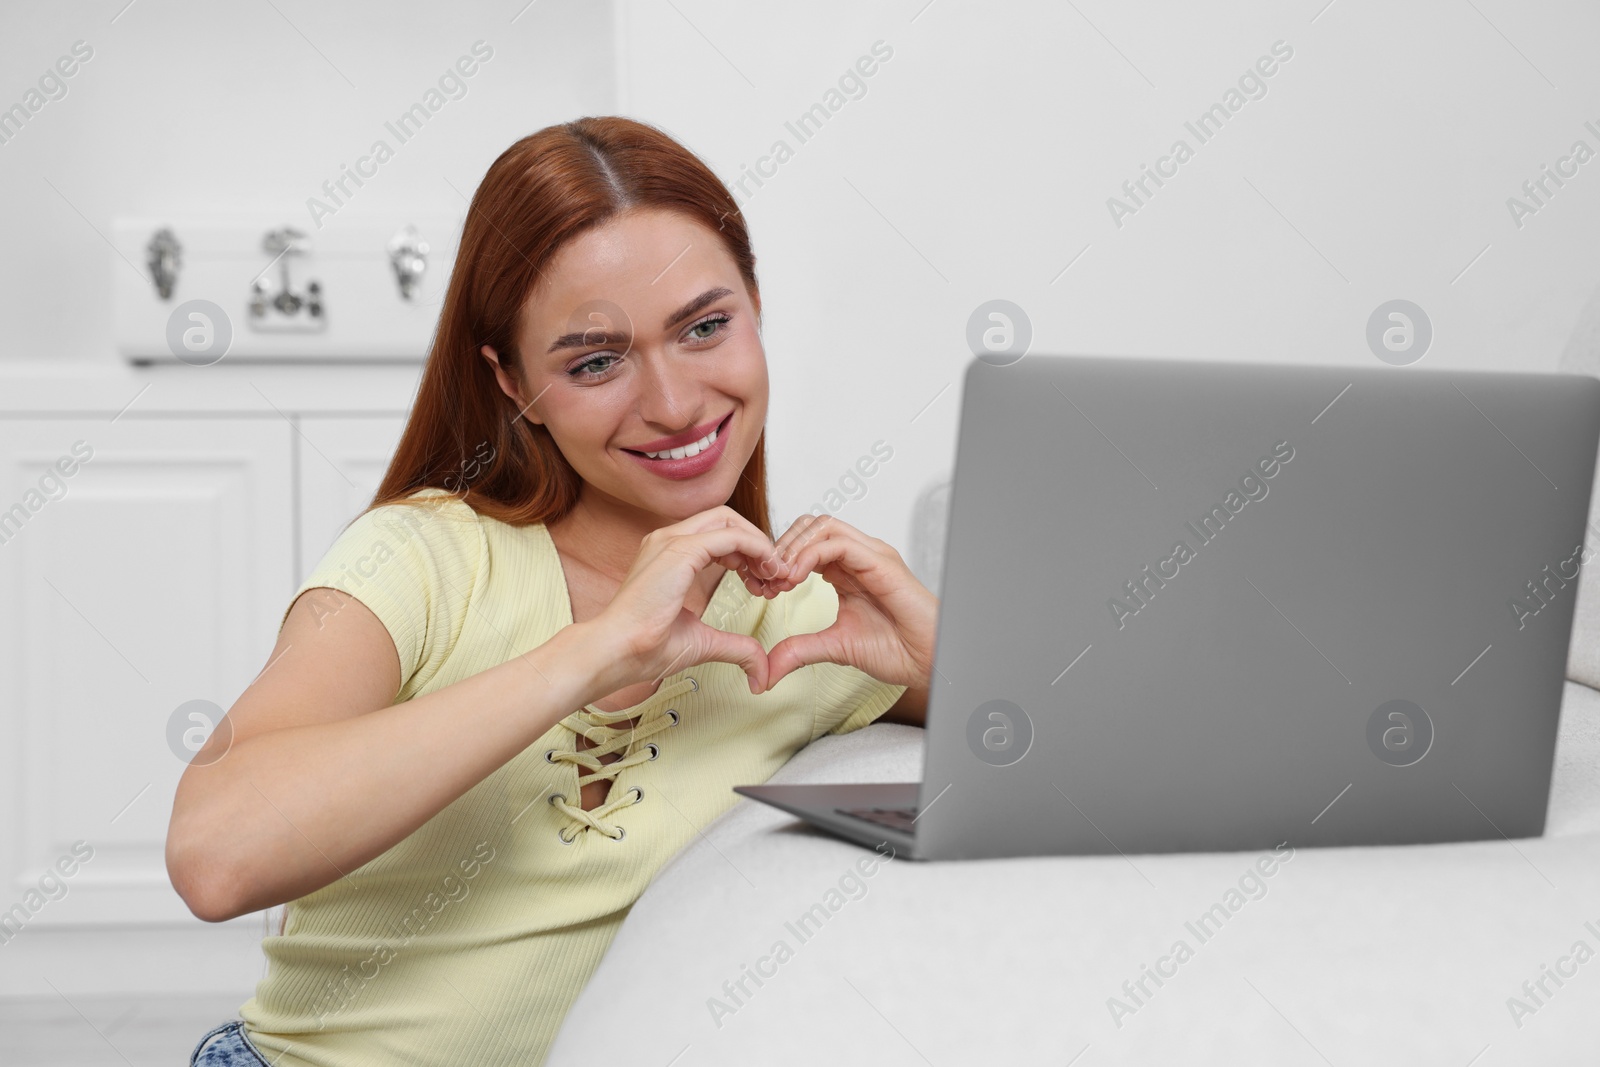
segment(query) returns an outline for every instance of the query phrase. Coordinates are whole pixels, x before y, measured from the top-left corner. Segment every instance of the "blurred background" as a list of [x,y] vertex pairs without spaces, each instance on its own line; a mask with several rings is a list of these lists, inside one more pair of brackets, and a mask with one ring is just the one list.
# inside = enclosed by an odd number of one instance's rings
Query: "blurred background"
[[[1600,74],[1588,53],[1600,33],[1600,8],[1570,0],[1518,5],[1506,0],[978,3],[953,0],[756,5],[720,0],[518,0],[441,4],[112,0],[0,8],[0,187],[7,209],[0,259],[0,866],[0,1031],[27,1019],[59,1021],[57,1062],[169,1062],[252,993],[268,914],[210,927],[191,918],[167,883],[161,851],[175,783],[199,741],[263,665],[290,592],[374,490],[412,398],[466,202],[492,159],[526,133],[586,114],[619,113],[657,124],[695,151],[736,191],[755,241],[772,386],[768,444],[775,525],[820,506],[896,545],[936,585],[939,486],[949,477],[970,339],[1020,352],[1555,371],[1600,278],[1593,240],[1600,205]],[[175,341],[170,326],[190,300],[220,310],[224,340]],[[855,465],[885,446],[893,456],[864,478]]]

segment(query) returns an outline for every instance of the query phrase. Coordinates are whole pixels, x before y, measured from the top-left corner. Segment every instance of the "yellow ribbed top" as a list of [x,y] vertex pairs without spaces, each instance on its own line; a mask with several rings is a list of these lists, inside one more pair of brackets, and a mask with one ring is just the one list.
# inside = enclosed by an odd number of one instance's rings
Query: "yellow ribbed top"
[[[764,782],[802,747],[823,735],[857,730],[884,713],[904,691],[846,665],[816,664],[793,672],[768,693],[752,696],[741,669],[711,662],[666,676],[653,696],[637,705],[641,727],[677,717],[622,752],[658,748],[658,755],[617,773],[607,803],[639,788],[640,800],[605,817],[626,832],[617,840],[551,806],[552,792],[577,805],[579,768],[545,754],[575,749],[574,730],[558,724],[403,840],[344,878],[288,904],[284,934],[263,940],[270,971],[240,1010],[247,1036],[276,1067],[389,1067],[398,1063],[523,1067],[541,1063],[567,1010],[592,973],[633,903],[663,864],[738,799],[731,786]],[[569,596],[556,548],[544,524],[515,527],[479,515],[451,493],[429,488],[412,495],[426,505],[398,504],[371,510],[350,524],[295,594],[320,585],[344,590],[374,612],[394,639],[402,667],[398,702],[451,685],[538,645],[572,622]],[[722,630],[755,636],[768,650],[788,634],[821,631],[837,616],[837,595],[817,573],[770,601],[754,596],[732,572],[725,573],[702,618]]]

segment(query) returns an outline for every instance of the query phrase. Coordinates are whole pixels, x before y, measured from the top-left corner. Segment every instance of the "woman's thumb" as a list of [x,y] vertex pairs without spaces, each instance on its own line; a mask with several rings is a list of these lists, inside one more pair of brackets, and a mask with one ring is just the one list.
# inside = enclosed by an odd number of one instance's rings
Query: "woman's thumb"
[[804,666],[832,658],[826,639],[814,633],[803,633],[788,636],[774,646],[768,657],[768,685],[774,685],[792,671]]
[[752,694],[766,691],[769,666],[766,651],[759,641],[752,636],[728,633],[711,627],[706,627],[707,652],[703,661],[713,661],[733,663],[746,673]]

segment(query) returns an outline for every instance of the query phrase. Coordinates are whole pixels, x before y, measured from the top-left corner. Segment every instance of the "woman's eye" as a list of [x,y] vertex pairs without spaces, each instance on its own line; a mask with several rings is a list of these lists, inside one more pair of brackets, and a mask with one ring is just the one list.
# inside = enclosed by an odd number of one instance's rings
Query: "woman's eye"
[[708,340],[715,336],[729,320],[729,316],[719,313],[697,322],[688,329],[688,337],[700,341]]
[[617,357],[609,353],[596,353],[585,361],[572,367],[568,372],[569,376],[578,379],[591,379],[600,377],[610,370]]

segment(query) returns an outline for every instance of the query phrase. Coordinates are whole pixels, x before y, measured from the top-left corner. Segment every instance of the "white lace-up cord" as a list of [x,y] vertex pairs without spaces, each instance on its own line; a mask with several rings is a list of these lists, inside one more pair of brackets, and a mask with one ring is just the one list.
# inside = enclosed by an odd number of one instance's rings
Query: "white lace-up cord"
[[[649,711],[659,703],[698,689],[698,682],[691,675],[663,687],[635,707],[613,712],[604,711],[591,704],[561,720],[560,725],[588,740],[594,747],[581,750],[553,751],[546,756],[549,762],[572,762],[587,771],[578,777],[579,801],[583,786],[596,781],[613,781],[622,770],[655,759],[654,747],[637,744],[658,732],[674,725],[676,720],[665,715],[647,718]],[[616,841],[624,835],[622,829],[606,819],[612,813],[641,801],[643,793],[630,789],[591,811],[567,802],[563,794],[552,795],[550,803],[574,822],[571,832],[558,831],[568,844],[588,828]],[[622,758],[610,763],[603,763],[600,757],[631,748]],[[624,729],[611,725],[632,718],[640,720],[636,726]]]

